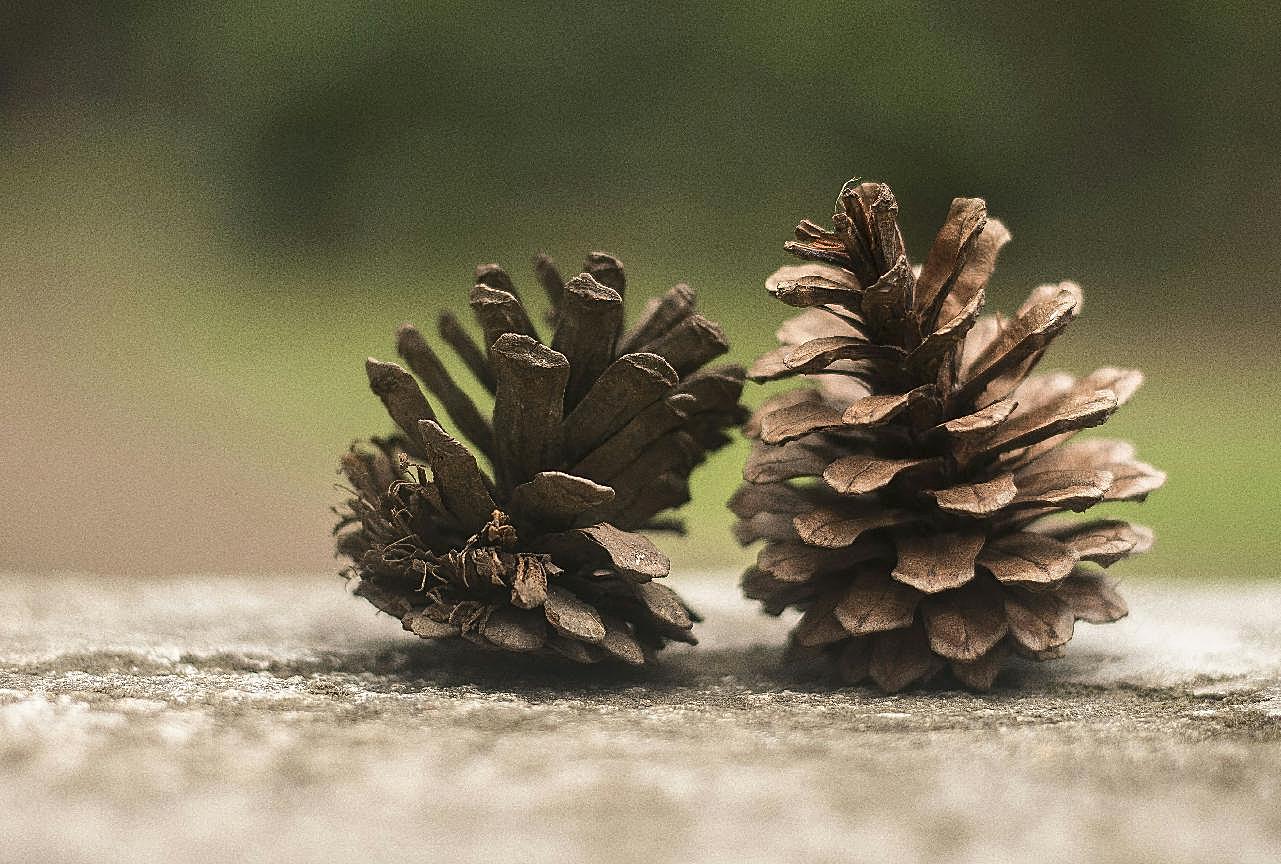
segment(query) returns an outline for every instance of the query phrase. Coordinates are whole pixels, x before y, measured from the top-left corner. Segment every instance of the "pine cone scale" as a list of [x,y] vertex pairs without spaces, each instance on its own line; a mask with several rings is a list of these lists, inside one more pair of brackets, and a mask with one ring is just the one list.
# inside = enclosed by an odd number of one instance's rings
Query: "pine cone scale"
[[928,332],[935,327],[945,301],[952,293],[978,240],[988,225],[986,202],[980,198],[955,198],[952,203],[947,219],[937,235],[928,253],[916,286],[917,296],[915,306],[916,315],[922,323],[922,332]]
[[564,588],[549,586],[544,606],[547,620],[558,632],[577,640],[597,645],[605,639],[605,627],[598,612],[590,605],[580,600],[571,592]]
[[494,425],[496,436],[496,451],[503,470],[499,472],[499,485],[506,490],[527,481],[544,468],[559,464],[564,391],[571,370],[564,356],[527,336],[508,333],[497,338],[491,349],[497,385],[494,408]]
[[599,484],[585,478],[562,472],[540,472],[529,481],[514,488],[511,498],[511,509],[515,518],[542,527],[554,529],[570,528],[586,513],[615,498],[614,488]]
[[1070,603],[1053,592],[1007,592],[1004,599],[1006,617],[1009,623],[1010,634],[1020,644],[1031,651],[1046,651],[1068,644],[1073,634],[1075,617]]
[[662,357],[648,353],[633,353],[621,356],[608,367],[584,397],[568,414],[563,424],[567,460],[573,461],[581,458],[595,449],[625,426],[642,411],[673,392],[680,377]]
[[972,580],[963,586],[945,594],[933,594],[922,603],[922,614],[932,652],[949,660],[972,661],[991,650],[1009,631],[1009,623],[1005,615],[1000,594],[983,581]]
[[912,587],[890,580],[881,572],[864,570],[857,573],[850,587],[833,608],[833,616],[850,635],[857,636],[903,628],[911,625],[923,594]]
[[428,388],[442,403],[451,421],[467,439],[471,440],[482,453],[492,461],[495,457],[493,433],[488,420],[483,417],[473,402],[455,382],[419,331],[411,324],[404,324],[397,330],[397,351],[406,362],[412,372],[425,382]]
[[591,276],[585,273],[566,282],[562,296],[562,312],[559,316],[551,347],[566,357],[570,366],[570,376],[565,392],[565,408],[571,410],[576,406],[613,360],[615,344],[622,326],[623,316],[622,298],[617,291],[600,284]]
[[929,534],[898,533],[894,539],[898,559],[890,576],[928,595],[960,587],[976,577],[976,560],[987,539],[984,533],[959,531]]
[[431,467],[435,485],[443,505],[467,531],[479,531],[490,519],[496,507],[476,460],[457,440],[450,436],[434,421],[424,420],[419,422],[419,431],[427,453],[427,464]]
[[668,332],[692,313],[694,309],[695,295],[690,287],[682,283],[675,286],[660,299],[653,300],[647,310],[629,331],[621,338],[618,351],[622,354],[628,354],[640,351],[641,346],[649,344]]

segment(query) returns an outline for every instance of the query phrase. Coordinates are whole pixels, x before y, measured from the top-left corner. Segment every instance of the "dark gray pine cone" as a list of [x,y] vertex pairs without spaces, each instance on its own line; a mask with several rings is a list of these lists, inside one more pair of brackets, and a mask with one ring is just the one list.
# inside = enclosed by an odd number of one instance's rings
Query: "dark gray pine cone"
[[[536,278],[550,300],[550,342],[545,344],[509,275],[495,264],[478,267],[470,301],[484,337],[478,344],[449,312],[438,316],[438,333],[493,397],[492,421],[458,387],[423,334],[407,323],[397,333],[397,350],[409,368],[369,359],[368,380],[400,431],[392,437],[354,445],[340,463],[353,494],[338,511],[337,543],[358,594],[423,638],[460,638],[482,646],[524,652],[553,652],[584,663],[607,659],[642,665],[670,640],[696,643],[691,630],[697,617],[673,591],[655,580],[669,573],[668,558],[639,531],[682,531],[683,523],[661,514],[689,500],[689,474],[708,454],[730,442],[725,430],[743,423],[747,412],[738,404],[746,372],[735,366],[703,367],[729,348],[720,327],[696,312],[694,291],[682,283],[649,303],[639,321],[624,332],[625,273],[616,258],[597,253],[588,256],[582,273],[565,282],[545,255],[535,261]],[[493,471],[488,474],[470,449],[446,432],[415,376]]]
[[1113,439],[1070,440],[1076,431],[1100,424],[1133,394],[1143,379],[1139,371],[1104,367],[1079,380],[1064,374],[1030,374],[1051,342],[1082,308],[1081,288],[1070,282],[1040,286],[1012,318],[981,314],[986,284],[1009,234],[978,198],[956,198],[921,268],[910,265],[897,222],[897,203],[888,185],[851,181],[840,191],[830,231],[806,219],[785,248],[808,263],[783,267],[766,281],[767,292],[788,305],[806,308],[777,332],[781,347],[760,358],[748,373],[757,382],[803,375],[813,386],[788,390],[768,399],[746,425],[754,446],[733,502],[740,542],[766,541],[742,582],[745,593],[774,615],[791,606],[805,611],[791,638],[794,652],[829,654],[845,682],[872,681],[891,692],[949,671],[964,686],[986,690],[1011,652],[1039,659],[1061,656],[1076,621],[1111,622],[1127,614],[1126,606],[1100,568],[1152,546],[1150,530],[1113,519],[1068,520],[1054,514],[1084,510],[1099,502],[1140,500],[1163,483],[1165,474],[1135,459],[1132,445]]

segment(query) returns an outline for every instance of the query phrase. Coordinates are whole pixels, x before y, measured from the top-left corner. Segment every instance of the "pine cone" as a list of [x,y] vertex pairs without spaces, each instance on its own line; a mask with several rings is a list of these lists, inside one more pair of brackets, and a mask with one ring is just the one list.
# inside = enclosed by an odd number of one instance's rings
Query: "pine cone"
[[1069,440],[1076,431],[1100,424],[1133,394],[1143,378],[1137,370],[1103,368],[1079,380],[1063,374],[1030,375],[1049,343],[1079,314],[1082,292],[1073,282],[1038,287],[1013,318],[981,314],[985,285],[1009,234],[978,199],[957,197],[921,268],[910,266],[897,222],[897,203],[888,185],[850,181],[839,194],[831,231],[804,220],[786,249],[809,263],[783,267],[765,283],[769,294],[804,311],[777,332],[781,347],[761,357],[747,375],[758,382],[804,375],[816,386],[788,390],[768,399],[745,426],[754,446],[732,504],[739,542],[767,541],[743,579],[744,592],[775,616],[790,605],[805,611],[791,637],[794,652],[826,652],[849,684],[870,678],[884,690],[896,691],[948,669],[965,687],[987,689],[1010,651],[1038,659],[1060,657],[1077,621],[1110,622],[1127,615],[1126,605],[1098,568],[1151,547],[1150,530],[1111,519],[1084,522],[1044,518],[1063,511],[1081,512],[1101,501],[1139,501],[1164,482],[1164,473],[1135,460],[1131,445],[1112,439]]
[[729,347],[719,327],[694,311],[694,291],[682,284],[650,303],[639,322],[623,333],[624,269],[612,256],[592,254],[583,273],[564,283],[550,258],[535,260],[537,278],[550,299],[552,340],[544,345],[512,281],[497,264],[478,267],[470,301],[484,334],[485,351],[448,312],[439,317],[439,333],[493,397],[492,424],[455,383],[424,336],[408,323],[397,332],[397,350],[459,430],[494,467],[491,479],[467,447],[445,432],[412,374],[394,363],[367,361],[369,382],[400,431],[394,436],[351,447],[340,465],[352,488],[335,531],[360,595],[423,638],[461,638],[480,645],[522,652],[554,652],[584,663],[610,658],[639,666],[670,639],[696,643],[690,628],[697,617],[674,592],[655,580],[668,574],[669,561],[638,529],[683,531],[681,523],[658,515],[689,500],[688,474],[710,452],[729,442],[725,429],[742,423],[747,414],[738,403],[746,372],[733,366],[700,369]]

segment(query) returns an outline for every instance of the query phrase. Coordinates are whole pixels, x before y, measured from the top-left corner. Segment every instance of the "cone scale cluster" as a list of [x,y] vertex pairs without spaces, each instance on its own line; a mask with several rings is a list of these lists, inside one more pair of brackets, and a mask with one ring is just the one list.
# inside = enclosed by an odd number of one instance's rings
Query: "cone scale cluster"
[[911,264],[897,222],[898,203],[888,185],[850,181],[839,193],[831,230],[806,219],[785,248],[806,262],[781,268],[765,284],[772,297],[803,311],[780,327],[780,347],[760,358],[748,372],[756,382],[800,378],[808,384],[769,397],[744,427],[753,444],[742,486],[731,501],[740,543],[765,542],[743,581],[744,591],[775,615],[792,606],[804,612],[791,637],[794,652],[828,655],[845,682],[871,680],[889,692],[946,675],[970,688],[987,689],[1011,653],[1039,659],[1061,656],[1078,620],[1101,624],[1124,617],[1128,609],[1101,568],[1151,546],[1151,531],[1116,519],[1063,518],[1102,502],[1141,500],[1164,481],[1163,473],[1139,461],[1129,443],[1100,437],[1072,440],[1075,432],[1101,424],[1134,394],[1143,377],[1135,370],[1104,368],[1078,379],[1064,374],[1033,374],[1041,355],[1081,310],[1082,290],[1071,282],[1040,286],[1010,318],[983,313],[984,289],[1009,234],[977,198],[956,198],[922,265]]
[[[566,281],[546,256],[535,260],[535,275],[549,302],[546,327],[536,325],[510,276],[498,265],[479,266],[469,301],[483,335],[479,344],[449,312],[438,317],[438,334],[493,398],[492,415],[486,416],[452,377],[427,338],[410,324],[397,333],[397,348],[406,366],[370,359],[365,366],[371,386],[399,430],[393,436],[353,446],[340,463],[351,490],[335,530],[357,593],[421,638],[459,640],[490,649],[560,655],[585,664],[605,660],[641,666],[671,639],[692,643],[696,615],[660,579],[670,571],[667,557],[641,531],[683,530],[680,522],[662,514],[689,499],[689,474],[708,454],[730,442],[725,430],[739,425],[747,414],[739,404],[745,372],[737,366],[706,366],[729,348],[719,327],[695,311],[695,293],[682,283],[649,303],[639,321],[626,330],[622,311],[627,279],[617,258],[594,252],[578,275]],[[470,448],[448,433],[434,406],[439,406]]]

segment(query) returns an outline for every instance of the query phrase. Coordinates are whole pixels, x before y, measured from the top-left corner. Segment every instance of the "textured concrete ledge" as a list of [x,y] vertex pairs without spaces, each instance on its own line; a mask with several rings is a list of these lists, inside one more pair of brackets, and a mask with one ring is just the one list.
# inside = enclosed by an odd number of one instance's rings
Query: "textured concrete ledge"
[[134,583],[108,577],[0,575],[0,845],[1,861],[807,861],[1276,861],[1281,855],[1281,587],[1128,586],[1133,617],[1108,628],[1081,625],[1065,661],[1017,667],[987,696],[942,692],[885,697],[864,689],[829,690],[822,679],[790,677],[777,666],[787,622],[764,618],[737,597],[733,576],[673,581],[708,617],[698,649],[675,648],[655,674],[545,667],[505,655],[478,657],[418,642],[344,592],[337,578],[201,578]]

